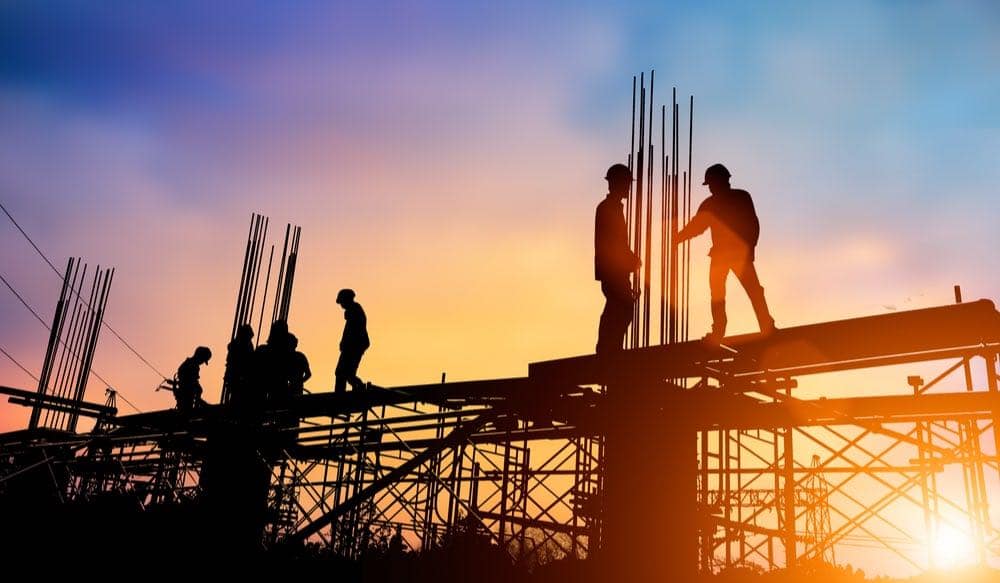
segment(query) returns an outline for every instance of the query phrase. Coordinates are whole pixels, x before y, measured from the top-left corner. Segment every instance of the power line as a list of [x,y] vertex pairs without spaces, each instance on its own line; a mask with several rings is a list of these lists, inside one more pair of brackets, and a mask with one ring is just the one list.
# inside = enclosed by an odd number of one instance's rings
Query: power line
[[[0,272],[0,279],[5,285],[34,316],[47,330],[51,330],[50,326],[43,319],[26,301],[21,295],[8,281]],[[9,354],[0,347],[0,351],[34,379],[39,382],[39,378],[29,371],[19,363]],[[112,387],[113,385],[105,379],[92,368],[91,373],[107,387]],[[116,390],[119,396],[136,411],[142,413],[143,411],[137,407],[121,394],[121,390]]]
[[137,407],[130,401],[122,395],[120,391],[116,391],[117,398],[119,398],[134,409],[135,410],[140,413],[143,413],[143,411]]
[[22,304],[26,308],[31,312],[34,316],[46,329],[50,329],[48,323],[36,312],[7,280],[0,272],[0,279]]
[[[2,203],[0,203],[0,208],[22,235],[39,255],[49,266],[60,279],[63,279],[63,275],[34,242],[31,238],[15,219]],[[102,325],[110,331],[124,346],[144,363],[149,368],[163,379],[169,378],[153,365],[142,355],[111,326],[106,320],[102,320]]]
[[39,379],[37,376],[15,359],[14,357],[1,347],[0,348],[0,353],[3,354],[24,372],[31,377],[37,382]]
[[26,239],[35,250],[52,269],[61,277],[59,270],[55,267],[27,234],[21,227],[1,202],[0,207],[17,229]]
[[[4,278],[2,273],[0,273],[0,279],[6,286],[35,317],[41,324],[47,330],[51,331],[49,324],[45,322],[43,318],[32,308],[9,282]],[[89,372],[108,387],[114,386],[105,379],[93,369]],[[66,346],[65,341],[62,346]]]

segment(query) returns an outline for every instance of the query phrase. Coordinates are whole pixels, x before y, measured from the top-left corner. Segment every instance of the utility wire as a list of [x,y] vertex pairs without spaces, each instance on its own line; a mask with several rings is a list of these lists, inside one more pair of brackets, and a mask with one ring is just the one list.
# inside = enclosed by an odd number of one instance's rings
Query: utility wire
[[[0,273],[0,279],[5,285],[35,317],[43,327],[47,330],[51,331],[49,324],[30,306],[16,289],[4,278],[2,273]],[[114,386],[98,373],[91,368],[90,373],[108,387]],[[37,381],[38,378],[31,374]],[[62,346],[66,346],[65,341]]]
[[2,353],[24,372],[31,377],[37,382],[39,379],[37,376],[24,366],[10,354],[0,346],[0,353]]
[[122,395],[120,391],[116,390],[116,396],[122,400],[140,414],[144,412],[136,406],[126,398]]
[[48,323],[36,312],[7,280],[0,272],[0,279],[22,304],[26,308],[31,312],[34,316],[46,329],[50,329]]
[[[2,203],[0,203],[0,208],[18,230],[38,254],[44,260],[60,279],[63,279],[63,275],[34,242],[14,218]],[[124,346],[144,363],[149,368],[163,379],[169,378],[153,365],[114,329],[106,320],[102,320],[103,326],[109,330]]]

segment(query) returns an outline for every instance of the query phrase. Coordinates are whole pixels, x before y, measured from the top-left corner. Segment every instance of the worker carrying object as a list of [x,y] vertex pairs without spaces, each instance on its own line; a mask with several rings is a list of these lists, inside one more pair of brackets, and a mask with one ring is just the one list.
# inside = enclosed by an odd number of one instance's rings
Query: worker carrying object
[[713,323],[711,331],[704,337],[706,341],[717,343],[724,337],[727,323],[725,304],[726,280],[730,271],[736,275],[749,297],[762,334],[770,334],[775,328],[754,264],[755,250],[759,236],[759,223],[750,194],[746,190],[733,189],[730,185],[730,171],[721,164],[714,164],[706,170],[703,184],[708,185],[711,195],[705,199],[689,222],[677,235],[675,242],[679,244],[702,233],[707,229],[711,228],[712,246],[710,253],[709,282]]
[[595,279],[601,282],[601,290],[605,297],[605,305],[600,318],[596,352],[600,354],[622,350],[625,333],[632,320],[634,304],[638,294],[632,290],[630,275],[640,267],[641,261],[629,246],[627,229],[621,200],[627,197],[631,187],[632,175],[628,167],[621,164],[615,164],[608,169],[605,177],[608,182],[608,195],[597,207],[595,218]]

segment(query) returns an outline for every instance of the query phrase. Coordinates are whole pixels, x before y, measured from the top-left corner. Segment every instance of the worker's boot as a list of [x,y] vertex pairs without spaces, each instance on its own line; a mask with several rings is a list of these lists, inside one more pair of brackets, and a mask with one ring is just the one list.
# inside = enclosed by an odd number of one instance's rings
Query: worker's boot
[[725,331],[727,326],[727,318],[725,308],[725,300],[720,300],[711,302],[711,309],[713,320],[712,328],[710,332],[704,336],[703,340],[708,343],[717,345],[721,343],[725,335]]

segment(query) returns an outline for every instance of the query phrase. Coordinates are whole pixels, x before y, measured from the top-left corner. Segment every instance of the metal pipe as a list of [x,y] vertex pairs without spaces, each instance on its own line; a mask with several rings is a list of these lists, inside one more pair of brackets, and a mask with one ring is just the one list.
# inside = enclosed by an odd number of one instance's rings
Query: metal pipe
[[[57,302],[55,313],[53,320],[53,326],[50,327],[50,334],[46,350],[46,354],[40,374],[37,392],[41,395],[46,394],[51,366],[52,353],[57,344],[59,337],[59,330],[57,324],[61,318],[64,307],[66,290],[68,284],[73,263],[73,258],[69,258],[59,298]],[[29,429],[33,429],[37,428],[41,411],[40,409],[33,409],[29,421]]]
[[267,272],[265,280],[265,284],[262,296],[262,302],[260,308],[260,313],[258,323],[255,346],[259,345],[260,341],[263,317],[266,304],[273,259],[275,247],[272,244],[270,251]]
[[242,301],[244,284],[247,276],[247,269],[249,261],[250,249],[253,226],[253,218],[256,214],[252,214],[251,223],[251,227],[248,231],[248,235],[247,240],[242,271],[237,293],[236,306],[236,312],[234,318],[231,334],[231,339],[235,338],[236,332],[239,325],[239,312]]
[[286,229],[283,241],[283,246],[280,265],[278,272],[278,278],[276,282],[274,306],[272,313],[272,322],[279,318],[280,307],[282,303],[282,296],[284,289],[284,284],[285,270],[288,253],[288,249],[291,225],[286,223]]
[[[638,147],[636,166],[636,185],[634,199],[634,217],[633,252],[638,256],[642,249],[642,223],[643,209],[642,200],[644,180],[645,160],[645,115],[646,93],[644,81],[644,72],[640,76],[640,97]],[[630,327],[631,347],[635,348],[639,346],[639,335],[640,327],[639,323],[640,313],[639,302],[633,302],[633,312],[632,323]],[[632,285],[633,295],[637,295],[640,290],[640,269],[635,269],[632,274],[633,278]]]
[[668,210],[666,182],[667,168],[670,156],[665,154],[666,134],[665,111],[665,104],[661,108],[661,155],[660,159],[661,165],[660,196],[660,232],[661,236],[660,257],[660,290],[659,311],[660,315],[659,326],[659,344],[665,344],[666,324],[666,288],[667,226],[667,214]]
[[[630,132],[630,149],[628,159],[628,166],[630,171],[634,176],[635,150],[635,127],[636,105],[636,82],[637,78],[633,74],[632,93],[632,100]],[[633,182],[630,181],[626,202],[625,211],[627,234],[631,236],[632,224],[632,215],[631,217],[633,190]]]
[[643,302],[643,346],[648,346],[650,338],[650,302],[652,263],[651,251],[652,247],[652,227],[653,205],[652,197],[653,189],[653,174],[655,166],[654,162],[655,158],[653,139],[654,133],[653,117],[654,113],[654,93],[655,69],[650,76],[649,119],[648,124],[649,132],[648,147],[646,207],[645,242],[644,271]]
[[258,249],[254,271],[254,277],[250,293],[250,300],[244,321],[241,323],[252,324],[252,318],[256,301],[259,282],[259,278],[263,257],[263,251],[266,246],[267,233],[269,226],[269,218],[265,218],[263,232],[258,245]]

